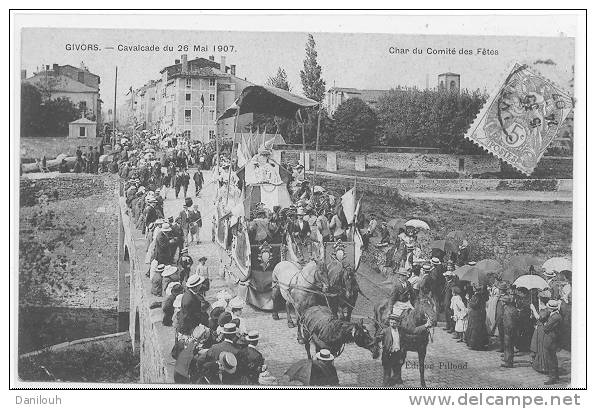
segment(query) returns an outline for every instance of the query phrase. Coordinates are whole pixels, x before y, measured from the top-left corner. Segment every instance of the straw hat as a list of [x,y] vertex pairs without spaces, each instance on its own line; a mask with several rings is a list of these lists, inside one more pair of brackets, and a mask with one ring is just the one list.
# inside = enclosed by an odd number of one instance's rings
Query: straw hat
[[179,282],[170,282],[166,288],[165,292],[166,296],[170,296],[172,293],[173,289],[177,286],[181,286],[181,283]]
[[188,279],[186,284],[188,288],[193,288],[201,284],[205,281],[206,278],[202,276],[196,275],[198,274],[192,274]]
[[325,349],[321,349],[318,353],[315,354],[315,358],[322,361],[333,361],[334,359],[334,357],[329,350]]
[[237,366],[237,360],[235,356],[231,353],[226,351],[224,351],[220,353],[219,358],[218,360],[221,365],[222,368],[226,373],[233,374],[236,372]]
[[223,334],[236,334],[237,332],[237,328],[236,324],[232,322],[227,322],[229,323],[224,324],[223,329]]
[[229,307],[233,309],[241,309],[245,307],[245,303],[241,298],[237,297],[236,297],[229,301]]
[[253,341],[257,341],[260,339],[260,335],[258,331],[254,330],[250,330],[246,336],[246,341],[250,342]]
[[169,265],[165,267],[165,268],[161,274],[162,277],[168,277],[172,275],[177,271],[177,267],[175,266]]
[[172,231],[171,227],[169,223],[163,223],[161,227],[161,231],[164,232],[168,232]]

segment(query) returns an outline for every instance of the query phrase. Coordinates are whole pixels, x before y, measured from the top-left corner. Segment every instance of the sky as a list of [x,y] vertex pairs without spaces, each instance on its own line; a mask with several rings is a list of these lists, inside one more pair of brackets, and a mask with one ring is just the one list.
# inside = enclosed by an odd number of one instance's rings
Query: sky
[[[214,55],[217,63],[224,54],[227,65],[236,64],[236,75],[261,85],[281,67],[286,70],[293,91],[302,94],[299,72],[303,67],[307,32],[259,32],[91,29],[23,28],[21,35],[21,69],[26,69],[28,78],[39,67],[52,64],[80,66],[81,62],[101,78],[100,90],[105,109],[113,107],[115,67],[118,66],[118,106],[124,101],[128,87],[138,88],[151,79],[160,79],[159,71],[186,52],[189,60]],[[319,62],[327,89],[332,86],[372,89],[387,89],[399,86],[417,86],[424,89],[428,75],[430,87],[437,86],[437,75],[447,71],[461,74],[461,88],[492,91],[507,73],[508,68],[515,62],[532,64],[537,60],[552,60],[556,66],[533,65],[537,70],[564,87],[571,77],[575,57],[573,37],[533,37],[421,35],[344,33],[314,33]],[[118,51],[118,46],[153,45],[160,47],[160,51]],[[96,44],[99,50],[67,50],[68,45]],[[454,50],[456,54],[428,54],[429,50]],[[208,46],[209,52],[193,52],[193,45]],[[189,52],[178,51],[178,45],[189,45]],[[227,52],[211,49],[220,45],[229,47]],[[407,54],[391,53],[396,49],[410,49]],[[459,50],[471,50],[472,55],[461,54]],[[421,49],[422,54],[413,54],[413,48]],[[173,47],[172,51],[163,51],[165,45]],[[479,49],[493,50],[483,54]]]

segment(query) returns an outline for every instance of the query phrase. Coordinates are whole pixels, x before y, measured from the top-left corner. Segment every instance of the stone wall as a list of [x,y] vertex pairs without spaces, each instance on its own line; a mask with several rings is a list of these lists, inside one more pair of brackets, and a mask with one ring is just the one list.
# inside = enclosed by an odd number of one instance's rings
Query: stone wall
[[[124,234],[122,241],[124,248],[119,250],[120,254],[128,253],[130,273],[130,319],[129,330],[131,339],[140,339],[140,383],[166,383],[174,377],[168,375],[167,365],[164,359],[165,355],[160,344],[161,330],[161,322],[153,317],[150,308],[150,288],[145,287],[143,277],[146,271],[146,266],[143,259],[143,251],[137,252],[137,241],[135,237],[135,231],[128,214],[124,198],[120,198],[121,218]],[[144,245],[144,240],[138,240],[140,245]]]
[[41,158],[45,155],[48,160],[55,158],[60,154],[66,154],[69,156],[75,156],[76,149],[80,146],[84,147],[83,151],[87,152],[89,146],[99,147],[103,138],[79,138],[55,137],[22,137],[20,140],[20,158],[27,159]]
[[[492,155],[459,155],[428,153],[371,152],[366,153],[339,151],[335,154],[337,158],[337,170],[355,170],[356,157],[365,157],[366,167],[386,168],[399,171],[434,172],[446,172],[470,174],[500,172],[500,161]],[[301,150],[283,150],[281,156],[283,164],[297,164]],[[318,169],[323,171],[326,167],[328,151],[319,151]],[[315,151],[309,149],[311,168],[314,169],[314,162]],[[463,170],[459,166],[463,164]],[[463,159],[463,163],[459,162]]]

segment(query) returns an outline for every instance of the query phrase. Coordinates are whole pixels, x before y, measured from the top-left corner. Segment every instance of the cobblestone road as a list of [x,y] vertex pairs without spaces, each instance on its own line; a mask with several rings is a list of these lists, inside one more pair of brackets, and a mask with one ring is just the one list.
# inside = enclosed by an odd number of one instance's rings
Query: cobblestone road
[[[440,324],[434,331],[433,342],[429,344],[426,361],[426,383],[429,388],[543,388],[547,377],[534,371],[531,366],[529,355],[516,355],[513,369],[501,368],[500,353],[493,351],[471,351],[464,344],[455,342],[450,335],[443,331]],[[280,314],[282,320],[273,321],[270,314],[247,307],[244,312],[249,329],[258,329],[261,334],[259,349],[263,354],[272,374],[278,378],[281,384],[287,384],[282,374],[291,364],[306,357],[304,347],[296,342],[296,330],[287,328],[284,314]],[[209,302],[215,301],[215,294],[223,288],[235,294],[234,278],[230,275],[224,279],[220,277],[224,264],[231,264],[228,255],[211,241],[211,222],[215,209],[214,202],[215,188],[210,172],[204,172],[205,186],[198,198],[194,198],[194,187],[189,190],[203,215],[203,227],[200,233],[200,244],[191,244],[189,251],[194,260],[206,255],[212,284],[207,296]],[[341,386],[379,387],[382,382],[382,371],[380,360],[372,360],[370,352],[353,345],[348,345],[343,353],[335,362]],[[404,387],[420,387],[416,353],[409,352],[403,371]],[[566,350],[558,354],[562,381],[557,387],[563,387],[570,382],[570,355]],[[175,215],[182,210],[183,198],[175,199],[171,189],[164,205],[165,216]],[[369,280],[361,279],[360,284],[363,291],[373,302],[383,294]],[[372,303],[360,296],[354,314],[359,318],[371,315]],[[382,281],[381,277],[363,265],[359,271],[372,281],[378,283]]]

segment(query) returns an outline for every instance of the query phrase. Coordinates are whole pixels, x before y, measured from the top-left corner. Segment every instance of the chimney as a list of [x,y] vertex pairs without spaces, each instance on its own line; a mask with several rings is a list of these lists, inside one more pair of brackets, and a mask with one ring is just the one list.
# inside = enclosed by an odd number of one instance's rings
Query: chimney
[[214,55],[210,55],[209,58],[210,61],[214,61],[214,57],[215,59]]
[[57,73],[58,71],[58,69],[59,65],[55,63],[54,62],[52,69],[53,71]]
[[181,71],[183,72],[181,73],[187,73],[188,71],[188,64],[187,55],[185,54],[184,53],[181,57],[182,67]]
[[21,80],[27,79],[26,78],[27,71],[25,69],[21,69]]
[[235,76],[236,74],[236,65],[231,63],[230,68],[231,75]]
[[220,59],[220,70],[224,73],[226,73],[227,72],[226,67],[226,61],[225,56],[221,56]]
[[175,59],[175,65],[176,65],[180,64],[180,60],[179,59]]

